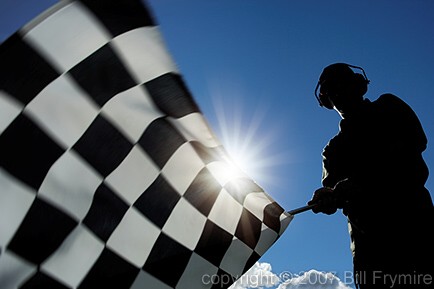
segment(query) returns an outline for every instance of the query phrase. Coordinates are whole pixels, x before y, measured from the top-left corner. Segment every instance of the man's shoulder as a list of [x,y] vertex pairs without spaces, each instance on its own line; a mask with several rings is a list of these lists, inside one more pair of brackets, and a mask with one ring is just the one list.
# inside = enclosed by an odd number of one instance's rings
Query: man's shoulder
[[383,94],[374,102],[377,108],[376,110],[386,124],[390,124],[389,128],[394,128],[398,130],[403,136],[405,131],[415,139],[419,139],[421,144],[422,150],[425,149],[427,140],[424,132],[420,122],[415,112],[407,103],[398,97],[392,94]]
[[393,94],[389,93],[384,94],[380,95],[377,100],[373,101],[372,104],[380,109],[381,110],[379,111],[392,113],[393,112],[400,114],[405,113],[409,113],[413,114],[413,111],[409,105],[403,100],[397,96]]
[[373,103],[379,104],[383,104],[392,105],[390,104],[399,105],[403,105],[408,106],[402,99],[395,95],[390,93],[386,93],[379,96],[377,100],[373,101]]

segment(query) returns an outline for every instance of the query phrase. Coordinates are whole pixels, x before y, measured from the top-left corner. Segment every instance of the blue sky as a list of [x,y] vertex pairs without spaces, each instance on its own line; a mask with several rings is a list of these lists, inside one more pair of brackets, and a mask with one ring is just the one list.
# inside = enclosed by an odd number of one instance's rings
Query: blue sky
[[[236,157],[249,158],[245,170],[274,198],[287,210],[304,205],[310,198],[313,191],[321,185],[321,151],[329,139],[337,133],[340,118],[335,112],[321,109],[312,93],[323,67],[335,62],[345,62],[363,67],[371,81],[366,97],[374,101],[380,94],[388,92],[398,95],[414,109],[421,121],[428,138],[428,147],[423,156],[432,172],[434,167],[434,100],[432,86],[434,82],[434,28],[434,2],[429,0],[305,1],[273,0],[149,0],[149,4],[161,27],[166,43],[196,100],[219,138]],[[353,270],[346,221],[340,212],[332,216],[318,215],[307,212],[296,216],[281,239],[262,257],[261,262],[271,264],[272,271],[277,274],[286,271],[299,275],[312,269],[322,272],[335,272],[342,280],[345,272]],[[0,41],[57,1],[53,0],[0,0]],[[434,176],[431,175],[426,185],[433,197],[434,187]]]

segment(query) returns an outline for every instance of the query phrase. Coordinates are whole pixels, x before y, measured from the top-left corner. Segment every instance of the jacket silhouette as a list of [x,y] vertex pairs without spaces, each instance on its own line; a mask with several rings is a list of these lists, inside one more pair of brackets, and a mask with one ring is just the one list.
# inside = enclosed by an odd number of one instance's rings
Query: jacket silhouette
[[312,211],[332,214],[340,207],[348,218],[356,282],[362,288],[433,288],[433,248],[434,240],[432,236],[434,215],[432,199],[425,185],[428,175],[428,169],[421,154],[427,147],[427,138],[415,113],[404,101],[391,94],[383,94],[375,102],[363,98],[369,82],[363,70],[363,75],[355,72],[350,68],[360,68],[341,63],[330,65],[324,69],[317,87],[321,91],[317,97],[321,105],[329,109],[334,109],[342,116],[339,133],[329,141],[323,152],[323,170],[322,183],[324,187],[317,190],[309,204],[318,204]]

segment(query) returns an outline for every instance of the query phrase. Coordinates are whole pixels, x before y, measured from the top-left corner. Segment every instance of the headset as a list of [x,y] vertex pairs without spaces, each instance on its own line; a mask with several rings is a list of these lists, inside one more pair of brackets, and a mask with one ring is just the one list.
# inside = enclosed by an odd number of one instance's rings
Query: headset
[[[326,77],[325,74],[336,73],[343,72],[347,74],[346,76],[351,78],[348,80],[350,81],[349,85],[352,85],[356,91],[354,92],[362,96],[367,92],[367,87],[370,82],[365,72],[361,67],[348,64],[344,63],[336,63],[326,67],[323,71],[317,84],[315,90],[315,96],[318,101],[319,105],[328,109],[333,109],[333,105],[331,101],[329,96],[332,91],[336,92],[337,88],[332,85],[322,91],[321,86],[325,85],[330,77]],[[361,70],[362,74],[356,73],[351,69],[356,69]],[[344,72],[346,70],[349,72]]]

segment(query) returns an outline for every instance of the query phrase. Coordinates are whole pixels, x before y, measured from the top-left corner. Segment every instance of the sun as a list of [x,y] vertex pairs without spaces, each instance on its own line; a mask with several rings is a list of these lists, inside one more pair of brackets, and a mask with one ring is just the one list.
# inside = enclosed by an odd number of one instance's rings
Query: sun
[[212,99],[217,123],[216,134],[228,154],[230,159],[229,164],[233,165],[233,171],[240,170],[261,186],[274,181],[273,177],[273,170],[278,165],[282,163],[282,157],[270,152],[277,138],[274,130],[265,127],[265,120],[267,113],[267,109],[262,105],[254,109],[248,108],[242,103],[240,98],[223,99],[219,94],[214,94]]

